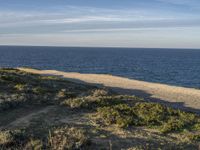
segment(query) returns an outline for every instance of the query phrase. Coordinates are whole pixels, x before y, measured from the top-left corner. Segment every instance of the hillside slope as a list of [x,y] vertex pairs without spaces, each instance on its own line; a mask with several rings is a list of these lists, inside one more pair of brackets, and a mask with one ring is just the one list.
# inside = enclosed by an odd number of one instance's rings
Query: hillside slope
[[49,76],[45,76],[29,73],[15,69],[0,69],[0,149],[52,149],[159,149],[198,149],[200,137],[200,117],[196,114],[184,112],[179,110],[170,108],[160,104],[146,101],[138,97],[126,95],[120,95],[103,87],[100,88],[95,86],[68,81],[57,77]]

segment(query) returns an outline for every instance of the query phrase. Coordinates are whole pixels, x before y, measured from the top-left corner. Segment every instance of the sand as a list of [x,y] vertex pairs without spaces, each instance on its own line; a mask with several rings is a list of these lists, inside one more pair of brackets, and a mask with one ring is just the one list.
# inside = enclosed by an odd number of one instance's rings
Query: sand
[[163,84],[153,83],[141,81],[115,76],[103,74],[89,74],[71,73],[52,70],[40,70],[25,68],[18,68],[18,69],[29,72],[44,75],[55,75],[59,77],[65,78],[68,80],[80,83],[94,84],[95,85],[108,87],[122,94],[129,94],[139,96],[147,100],[155,102],[163,103],[167,105],[169,105],[173,107],[195,112],[200,114],[200,90],[197,89],[180,87],[168,85]]

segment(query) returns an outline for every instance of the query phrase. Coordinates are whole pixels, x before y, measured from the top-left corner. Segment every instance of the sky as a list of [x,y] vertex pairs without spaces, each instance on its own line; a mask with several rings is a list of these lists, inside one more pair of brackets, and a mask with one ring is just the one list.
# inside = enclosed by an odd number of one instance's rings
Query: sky
[[121,47],[170,48],[196,48],[200,49],[200,0],[0,0],[0,45],[17,45],[50,46],[76,46],[99,47]]

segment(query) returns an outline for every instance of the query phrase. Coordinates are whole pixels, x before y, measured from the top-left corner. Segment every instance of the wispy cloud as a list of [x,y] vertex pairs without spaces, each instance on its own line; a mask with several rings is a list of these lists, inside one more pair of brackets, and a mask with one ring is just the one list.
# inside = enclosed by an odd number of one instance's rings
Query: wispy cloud
[[[58,11],[42,11],[38,12],[32,11],[27,12],[25,11],[0,11],[0,32],[6,33],[7,30],[9,34],[13,29],[16,33],[29,31],[29,33],[37,31],[40,32],[44,31],[45,32],[57,32],[69,30],[76,31],[74,30],[81,31],[91,29],[90,31],[101,28],[105,30],[109,30],[111,28],[118,28],[122,29],[127,30],[127,28],[137,28],[141,27],[142,28],[147,27],[145,28],[154,27],[166,27],[189,26],[196,26],[200,25],[198,17],[192,17],[185,15],[179,15],[179,14],[174,17],[174,15],[158,13],[157,12],[140,9],[133,9],[135,10],[130,9],[126,10],[122,9],[108,9],[92,7],[81,7],[69,6],[65,6]],[[24,29],[24,31],[21,30]]]
[[8,34],[10,35],[5,34],[0,36],[0,44],[13,45],[39,45],[74,46],[104,46],[137,47],[163,47],[167,48],[172,47],[182,48],[180,47],[189,48],[200,48],[199,38],[200,32],[200,28],[168,28],[164,30],[161,28],[154,28],[152,29],[140,29],[140,31],[116,32],[106,32],[101,34],[92,32],[93,33],[79,34],[70,33],[64,34],[49,34],[51,33],[45,34],[37,34],[35,33],[30,35],[24,34]]
[[[15,11],[1,12],[0,10],[0,21],[1,25],[6,24],[6,25],[10,24],[25,23],[31,22],[29,23],[50,23],[48,24],[55,23],[77,23],[81,22],[98,21],[123,21],[140,20],[163,19],[163,17],[158,15],[154,16],[155,15],[139,10],[141,11],[135,10],[119,10],[91,8],[86,9],[88,8],[83,7],[82,9],[80,6],[79,10],[76,6],[74,11],[72,8],[74,7],[70,7],[73,10],[68,10],[58,13],[46,12],[25,12]],[[166,15],[165,18],[167,17]]]
[[200,4],[199,0],[158,0],[156,1],[160,2],[176,5],[183,6],[193,9],[200,10]]
[[174,18],[167,18],[157,17],[151,16],[153,17],[143,16],[137,16],[137,17],[129,15],[130,16],[110,15],[92,15],[73,17],[57,16],[51,17],[53,16],[52,14],[50,18],[47,17],[50,15],[44,16],[46,15],[41,16],[43,15],[38,16],[26,15],[20,17],[21,13],[19,16],[15,17],[13,17],[13,16],[6,20],[5,19],[0,21],[0,27],[11,27],[9,28],[16,27],[26,27],[30,26],[34,28],[34,26],[49,26],[62,25],[66,25],[66,27],[69,27],[73,25],[80,25],[78,24],[85,26],[85,25],[89,27],[94,24],[95,26],[99,24],[102,25],[103,22],[107,27],[107,24],[112,25],[123,24],[127,23],[128,24],[132,22],[138,23],[136,22],[155,21],[160,21],[172,19]]

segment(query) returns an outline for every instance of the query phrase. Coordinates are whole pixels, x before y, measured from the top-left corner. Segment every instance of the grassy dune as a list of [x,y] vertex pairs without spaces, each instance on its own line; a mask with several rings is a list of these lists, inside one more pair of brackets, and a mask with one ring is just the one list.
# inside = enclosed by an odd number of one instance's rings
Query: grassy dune
[[66,80],[50,76],[42,76],[25,72],[15,69],[0,69],[0,149],[37,149],[50,149],[54,150],[61,149],[131,149],[198,149],[200,142],[200,117],[195,114],[174,109],[155,103],[151,103],[134,96],[122,95],[103,89],[92,86],[70,82]]

